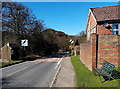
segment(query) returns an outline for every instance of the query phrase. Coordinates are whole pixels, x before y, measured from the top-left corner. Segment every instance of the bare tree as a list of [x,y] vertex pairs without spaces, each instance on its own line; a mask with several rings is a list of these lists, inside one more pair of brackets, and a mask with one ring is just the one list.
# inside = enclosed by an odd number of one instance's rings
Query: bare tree
[[41,31],[44,30],[43,21],[41,20],[36,19],[36,18],[32,13],[32,11],[28,8],[19,3],[15,2],[3,2],[2,5],[2,20],[3,26],[2,24],[3,32],[3,44],[6,44],[8,42],[14,43],[18,45],[18,46],[22,46],[20,44],[21,39],[24,39],[25,38],[29,40],[29,47],[26,48],[27,52],[31,52],[31,54],[34,54],[34,52],[30,50],[37,49],[39,49],[36,52],[41,49],[38,48],[44,43],[40,43],[41,41],[42,40],[43,40],[42,36]]
[[81,31],[76,37],[77,37],[78,41],[79,44],[85,42],[86,40],[86,32],[85,31]]
[[10,31],[8,30],[12,31],[17,32],[17,34],[23,33],[22,34],[26,32],[28,33],[34,30],[41,31],[43,28],[42,22],[44,21],[40,20],[36,20],[35,16],[32,14],[31,15],[31,10],[28,8],[18,3],[14,2],[3,2],[2,5],[2,10],[3,14],[2,12],[3,26],[3,30],[7,30]]

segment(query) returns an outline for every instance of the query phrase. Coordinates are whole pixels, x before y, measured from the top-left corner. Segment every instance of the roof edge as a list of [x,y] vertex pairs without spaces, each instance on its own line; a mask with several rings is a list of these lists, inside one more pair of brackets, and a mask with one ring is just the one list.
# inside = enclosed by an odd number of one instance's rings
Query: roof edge
[[92,7],[89,9],[93,10],[91,9],[103,8],[114,7],[120,6],[120,5],[115,5],[113,6],[107,6],[101,7],[103,6],[99,7]]

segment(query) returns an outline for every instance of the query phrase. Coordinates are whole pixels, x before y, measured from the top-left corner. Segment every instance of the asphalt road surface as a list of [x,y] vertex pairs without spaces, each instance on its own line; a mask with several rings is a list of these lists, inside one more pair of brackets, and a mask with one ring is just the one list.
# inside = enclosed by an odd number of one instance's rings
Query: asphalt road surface
[[[1,71],[2,69],[2,71],[1,75],[2,74],[0,79],[3,81],[0,83],[2,87],[2,88],[15,87],[48,87],[54,76],[55,71],[58,61],[66,54],[56,54],[58,55],[54,55],[46,57],[41,59],[42,58],[32,61],[28,61],[18,64],[4,68],[0,69]],[[56,59],[57,61],[54,60]],[[46,60],[48,61],[45,61]],[[51,61],[52,60],[54,61]]]

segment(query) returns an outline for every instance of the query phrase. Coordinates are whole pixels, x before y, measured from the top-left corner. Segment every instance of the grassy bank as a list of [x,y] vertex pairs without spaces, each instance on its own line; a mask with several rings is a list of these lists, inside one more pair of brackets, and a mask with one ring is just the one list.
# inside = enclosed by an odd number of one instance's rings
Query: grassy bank
[[[103,81],[105,80],[101,77],[101,78],[99,76],[95,76],[93,72],[87,69],[82,63],[79,58],[79,56],[72,56],[71,59],[71,61],[74,67],[75,73],[76,71],[76,80],[77,84],[75,84],[79,87],[92,87],[90,89],[93,87],[102,87],[100,89],[103,87],[107,87],[105,89],[108,87],[112,87],[111,89],[114,89],[113,87],[117,87],[115,89],[118,89],[117,86],[118,88],[118,81],[120,81],[120,79],[115,79],[110,81],[106,81],[102,83],[100,82]],[[118,70],[118,68],[116,68],[114,69]],[[99,80],[101,79],[101,81]]]
[[0,63],[0,67],[4,67],[8,66],[22,62],[24,60],[12,60],[12,61],[4,63]]

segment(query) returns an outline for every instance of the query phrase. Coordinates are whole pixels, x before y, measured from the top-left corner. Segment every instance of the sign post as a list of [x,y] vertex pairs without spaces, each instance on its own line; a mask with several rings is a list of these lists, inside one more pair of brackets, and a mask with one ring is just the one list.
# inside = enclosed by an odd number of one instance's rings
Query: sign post
[[72,45],[74,42],[73,38],[72,40],[71,38],[69,42],[71,43],[71,46],[69,46],[71,50],[70,52],[72,56],[73,54],[73,45]]

